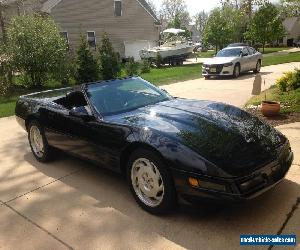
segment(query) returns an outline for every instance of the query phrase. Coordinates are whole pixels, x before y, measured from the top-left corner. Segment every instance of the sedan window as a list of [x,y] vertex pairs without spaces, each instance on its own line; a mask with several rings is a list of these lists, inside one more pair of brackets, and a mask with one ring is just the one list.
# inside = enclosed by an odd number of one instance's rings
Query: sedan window
[[216,56],[217,57],[239,57],[241,53],[241,48],[234,48],[230,49],[224,49],[218,52]]

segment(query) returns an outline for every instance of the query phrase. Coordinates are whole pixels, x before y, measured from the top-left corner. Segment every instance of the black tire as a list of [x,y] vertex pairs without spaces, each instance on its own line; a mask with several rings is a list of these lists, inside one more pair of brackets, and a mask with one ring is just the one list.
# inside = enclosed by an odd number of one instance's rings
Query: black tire
[[205,76],[205,80],[209,80],[210,78],[210,76]]
[[234,78],[238,78],[240,75],[240,65],[238,64],[237,63],[234,67],[233,76]]
[[261,60],[257,61],[256,68],[252,71],[255,73],[259,73],[261,69],[261,61],[259,61]]
[[[163,214],[168,212],[174,208],[177,202],[177,197],[173,181],[171,174],[160,158],[157,154],[150,150],[144,149],[138,149],[131,154],[128,164],[127,171],[127,180],[129,184],[132,193],[136,201],[139,205],[142,208],[146,211],[152,214]],[[148,160],[156,166],[159,171],[162,180],[162,184],[164,188],[164,192],[162,197],[162,201],[156,206],[150,206],[146,204],[140,199],[133,186],[132,173],[133,163],[142,158]]]
[[[40,162],[49,162],[51,159],[52,161],[53,153],[53,149],[49,146],[46,138],[45,135],[43,127],[39,124],[39,122],[34,120],[30,122],[27,128],[28,132],[28,139],[30,146],[32,152],[35,158]],[[43,152],[39,155],[35,152],[34,147],[32,144],[31,134],[31,130],[34,125],[40,132],[42,138],[43,148]]]

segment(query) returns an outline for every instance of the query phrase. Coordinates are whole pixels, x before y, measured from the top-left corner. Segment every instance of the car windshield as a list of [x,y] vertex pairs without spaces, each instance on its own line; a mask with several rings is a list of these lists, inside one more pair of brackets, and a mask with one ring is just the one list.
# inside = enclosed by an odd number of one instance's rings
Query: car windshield
[[112,115],[123,113],[139,108],[165,101],[172,99],[170,95],[142,79],[137,77],[138,78],[132,78],[103,82],[87,85],[87,94],[92,104],[98,113],[103,116],[107,116]]
[[239,57],[241,52],[241,48],[234,48],[230,49],[224,49],[218,52],[216,56],[217,57]]

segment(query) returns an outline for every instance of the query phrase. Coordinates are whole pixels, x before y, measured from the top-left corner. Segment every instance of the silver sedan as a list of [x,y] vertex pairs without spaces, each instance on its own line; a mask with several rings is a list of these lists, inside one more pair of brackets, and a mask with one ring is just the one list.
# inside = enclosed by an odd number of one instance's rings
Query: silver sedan
[[236,78],[239,77],[240,73],[245,72],[252,71],[256,73],[260,72],[262,61],[262,54],[251,47],[247,46],[240,46],[238,47],[229,47],[225,48],[217,53],[216,57],[206,60],[203,64],[203,68],[202,75],[207,79],[213,76],[232,76]]

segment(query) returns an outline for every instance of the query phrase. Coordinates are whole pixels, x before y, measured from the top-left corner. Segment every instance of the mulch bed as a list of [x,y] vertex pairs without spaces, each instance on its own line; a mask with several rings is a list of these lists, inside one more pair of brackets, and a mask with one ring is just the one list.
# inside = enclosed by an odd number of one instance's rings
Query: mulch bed
[[270,124],[275,127],[278,126],[282,125],[296,122],[300,122],[300,113],[296,112],[280,114],[278,116],[270,117],[264,117],[259,109],[246,109],[248,112],[257,116],[262,120]]

